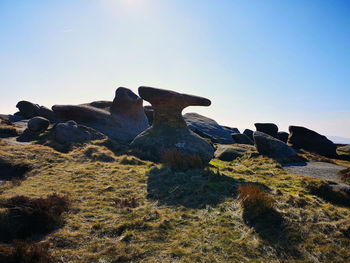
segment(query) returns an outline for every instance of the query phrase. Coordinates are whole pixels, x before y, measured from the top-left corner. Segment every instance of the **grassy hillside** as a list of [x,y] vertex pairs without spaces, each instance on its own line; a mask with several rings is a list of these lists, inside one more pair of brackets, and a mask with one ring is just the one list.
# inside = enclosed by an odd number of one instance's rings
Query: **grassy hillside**
[[[326,182],[301,176],[289,174],[281,169],[281,164],[269,158],[260,156],[250,149],[243,157],[232,162],[213,160],[207,168],[174,171],[163,165],[141,160],[133,156],[124,155],[125,146],[106,140],[77,145],[62,153],[48,146],[39,145],[9,145],[0,141],[0,161],[17,167],[28,167],[27,177],[0,182],[0,197],[3,201],[15,196],[21,195],[31,198],[46,197],[53,194],[64,196],[70,200],[69,210],[63,213],[64,223],[51,232],[35,236],[35,241],[47,246],[51,255],[56,258],[56,262],[246,262],[318,262],[322,261],[339,262],[350,261],[350,203],[346,196],[331,190]],[[247,184],[257,186],[265,191],[252,193],[244,199],[242,187]],[[304,152],[303,156],[308,159],[321,158]],[[341,161],[343,165],[350,167],[350,162]],[[2,208],[0,213],[5,214],[7,208]]]

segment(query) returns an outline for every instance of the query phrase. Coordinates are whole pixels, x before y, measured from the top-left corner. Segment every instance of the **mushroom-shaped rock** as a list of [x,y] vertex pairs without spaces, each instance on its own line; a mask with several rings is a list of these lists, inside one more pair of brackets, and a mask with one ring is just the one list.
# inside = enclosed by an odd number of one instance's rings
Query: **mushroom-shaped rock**
[[[52,108],[56,115],[63,120],[73,120],[79,123],[93,128],[103,133],[113,139],[125,141],[130,141],[134,139],[136,135],[137,135],[149,127],[148,120],[144,112],[142,104],[144,101],[130,90],[121,87],[116,90],[116,95],[114,100],[111,104],[107,102],[94,103],[79,105],[54,105]],[[109,105],[111,105],[109,110]]]
[[185,156],[191,155],[200,157],[203,163],[209,162],[212,158],[214,154],[214,149],[208,142],[190,130],[187,126],[182,116],[182,110],[189,106],[208,106],[212,103],[208,99],[196,96],[178,93],[173,91],[141,86],[139,89],[139,95],[145,100],[151,103],[154,110],[154,118],[152,126],[137,136],[131,144],[132,148],[152,153],[157,160],[160,160],[165,152],[172,151],[177,151]]

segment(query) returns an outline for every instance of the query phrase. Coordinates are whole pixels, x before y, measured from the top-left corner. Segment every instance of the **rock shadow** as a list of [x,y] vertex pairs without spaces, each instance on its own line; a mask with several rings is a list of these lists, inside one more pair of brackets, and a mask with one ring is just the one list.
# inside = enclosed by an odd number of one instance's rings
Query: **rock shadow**
[[244,182],[244,180],[236,180],[230,177],[216,173],[207,168],[205,169],[192,169],[185,171],[173,171],[165,166],[161,168],[153,167],[148,173],[147,191],[148,193],[147,198],[156,200],[162,204],[174,206],[181,205],[188,208],[203,208],[207,205],[215,206],[225,198],[230,197],[236,197],[238,185]]

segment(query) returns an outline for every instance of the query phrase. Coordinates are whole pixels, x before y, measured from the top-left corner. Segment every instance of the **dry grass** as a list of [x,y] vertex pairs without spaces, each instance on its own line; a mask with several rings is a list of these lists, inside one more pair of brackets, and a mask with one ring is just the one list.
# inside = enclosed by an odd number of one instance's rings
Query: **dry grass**
[[26,241],[16,241],[11,245],[0,245],[0,262],[5,263],[57,263],[58,261],[49,253],[48,248],[48,244],[38,243],[33,243]]
[[10,125],[5,125],[1,124],[0,127],[0,137],[10,137],[17,136],[18,134],[17,130],[14,126]]
[[194,168],[202,168],[204,165],[200,157],[201,156],[195,155],[185,154],[180,152],[177,150],[168,150],[163,152],[161,158],[161,162],[167,165],[172,169],[177,170],[184,170]]
[[240,201],[243,211],[244,218],[248,221],[251,221],[259,217],[264,216],[265,213],[273,208],[274,202],[271,196],[267,194],[263,188],[258,185],[248,184],[246,185],[240,185],[238,192],[239,193],[238,197]]
[[[350,257],[349,245],[350,213],[349,208],[327,201],[310,191],[307,187],[311,182],[309,178],[290,174],[282,170],[279,163],[269,158],[251,154],[230,162],[213,160],[208,168],[202,169],[174,170],[129,156],[125,157],[118,157],[117,150],[113,150],[113,143],[104,141],[95,146],[109,148],[116,156],[116,162],[105,162],[88,157],[85,153],[86,145],[78,146],[70,154],[61,153],[40,145],[19,146],[5,145],[0,147],[0,158],[17,162],[27,162],[34,166],[27,179],[19,185],[13,185],[9,182],[3,182],[0,186],[0,197],[6,200],[19,195],[35,198],[45,197],[56,192],[59,196],[69,195],[71,202],[70,212],[65,216],[65,225],[41,238],[49,245],[49,251],[63,262],[180,262],[346,262]],[[254,224],[247,224],[243,218],[240,202],[237,198],[238,185],[260,184],[275,201],[274,206],[276,213],[268,213],[264,222],[259,221]],[[140,160],[135,164],[131,161],[120,161],[124,158]],[[278,227],[270,227],[276,223]]]

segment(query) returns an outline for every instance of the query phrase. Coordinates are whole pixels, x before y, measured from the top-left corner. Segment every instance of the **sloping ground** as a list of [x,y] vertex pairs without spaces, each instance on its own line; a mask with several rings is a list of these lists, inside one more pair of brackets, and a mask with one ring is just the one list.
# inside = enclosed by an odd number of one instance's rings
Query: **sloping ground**
[[[30,197],[42,197],[55,193],[68,196],[71,201],[71,209],[65,216],[65,225],[42,239],[49,243],[51,253],[63,262],[262,262],[345,262],[350,260],[350,210],[348,206],[341,206],[326,201],[309,191],[323,185],[320,180],[287,173],[280,164],[271,159],[249,152],[243,157],[232,162],[212,161],[210,167],[185,171],[172,171],[168,168],[130,156],[118,156],[110,150],[115,150],[109,143],[93,141],[94,145],[79,145],[67,154],[60,153],[48,147],[39,145],[9,145],[0,142],[0,159],[13,162],[30,164],[33,168],[25,174],[27,178],[19,183],[13,183],[8,181],[0,182],[0,198],[8,198],[18,195],[24,195]],[[238,185],[252,183],[260,185],[268,192],[275,201],[275,213],[267,216],[265,221],[246,223],[242,218],[242,209],[237,197]],[[350,166],[347,161],[342,164]]]

